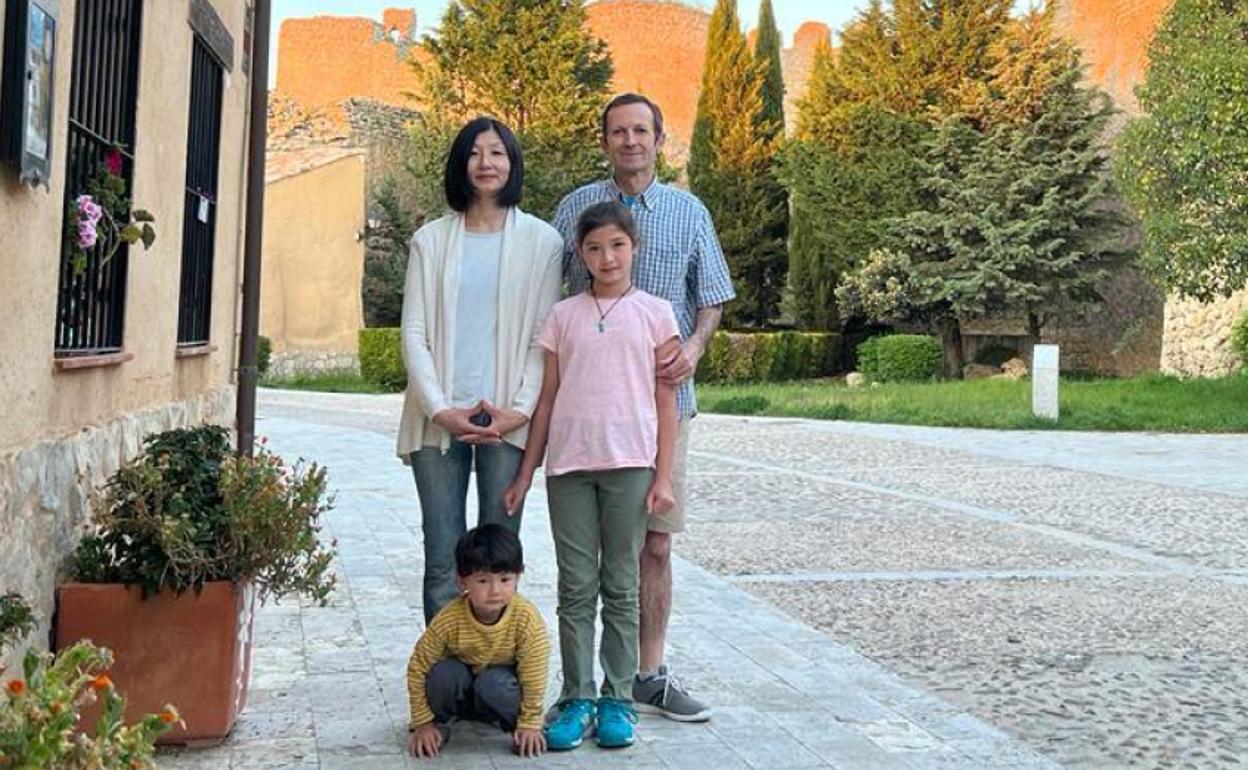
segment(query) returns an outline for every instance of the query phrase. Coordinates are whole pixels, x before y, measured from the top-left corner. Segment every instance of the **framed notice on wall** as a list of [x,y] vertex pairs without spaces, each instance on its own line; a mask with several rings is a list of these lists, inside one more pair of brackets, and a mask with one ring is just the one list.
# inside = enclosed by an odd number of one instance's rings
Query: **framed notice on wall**
[[0,160],[14,168],[21,180],[36,185],[47,185],[51,168],[57,27],[55,3],[51,0],[9,0],[6,4],[2,83],[0,89]]

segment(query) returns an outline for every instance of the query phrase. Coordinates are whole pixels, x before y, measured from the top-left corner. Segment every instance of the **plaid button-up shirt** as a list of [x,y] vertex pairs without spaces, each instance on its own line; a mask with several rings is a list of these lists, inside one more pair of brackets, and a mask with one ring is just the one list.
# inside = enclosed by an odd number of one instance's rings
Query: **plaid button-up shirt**
[[[608,201],[623,201],[632,208],[640,235],[640,244],[632,265],[632,281],[637,288],[669,301],[674,309],[682,341],[693,334],[697,309],[725,303],[735,297],[730,274],[708,211],[694,195],[679,188],[661,183],[656,179],[638,196],[626,198],[613,181],[600,181],[582,187],[567,195],[559,204],[554,225],[564,238],[564,275],[571,294],[588,289],[589,271],[574,249],[576,224],[582,212],[592,204]],[[676,390],[679,419],[687,419],[697,414],[693,382],[691,377]]]

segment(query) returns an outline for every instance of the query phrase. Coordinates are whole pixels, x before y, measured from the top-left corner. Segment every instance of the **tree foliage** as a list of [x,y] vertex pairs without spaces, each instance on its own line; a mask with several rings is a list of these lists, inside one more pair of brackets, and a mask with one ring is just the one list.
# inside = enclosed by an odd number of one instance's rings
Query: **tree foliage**
[[780,177],[792,196],[793,214],[789,253],[790,264],[788,310],[803,328],[838,330],[843,319],[836,306],[834,292],[843,275],[855,268],[871,250],[884,244],[892,220],[918,207],[918,195],[914,181],[920,172],[919,149],[929,130],[923,121],[897,113],[879,104],[851,104],[838,108],[837,120],[825,123],[821,137],[807,136],[791,143],[781,158]]
[[562,195],[575,186],[603,175],[603,166],[598,144],[598,115],[608,91],[613,70],[606,44],[586,33],[584,0],[453,0],[446,10],[436,34],[425,37],[419,45],[428,57],[416,65],[420,100],[428,107],[429,124],[437,134],[445,133],[477,115],[493,115],[514,130],[524,146],[526,162],[525,209],[549,219]]
[[1225,0],[1176,0],[1158,28],[1149,50],[1150,68],[1137,94],[1144,115],[1131,121],[1119,137],[1116,173],[1127,199],[1143,221],[1145,232],[1142,262],[1170,291],[1204,301],[1230,294],[1248,283],[1248,3]]
[[766,119],[762,88],[765,72],[750,51],[737,16],[735,0],[718,0],[710,21],[706,59],[687,169],[690,186],[711,212],[740,298],[729,307],[728,324],[761,326],[769,322],[777,312],[786,269],[783,229],[786,203],[777,193],[773,165],[779,146],[780,129]]
[[1006,29],[996,47],[1000,56],[965,113],[944,118],[926,146],[917,177],[919,207],[894,223],[885,239],[903,254],[885,263],[868,262],[850,283],[856,291],[842,294],[875,320],[888,321],[903,315],[895,306],[882,313],[864,287],[879,286],[881,268],[907,270],[905,317],[923,319],[943,333],[946,344],[947,371],[960,371],[960,322],[961,318],[1019,314],[1027,319],[1031,337],[1037,338],[1050,314],[1076,303],[1098,300],[1098,286],[1130,255],[1120,249],[1123,224],[1112,208],[1107,151],[1100,140],[1112,111],[1106,95],[1082,84],[1077,53],[1055,34],[1051,12],[1034,12]]

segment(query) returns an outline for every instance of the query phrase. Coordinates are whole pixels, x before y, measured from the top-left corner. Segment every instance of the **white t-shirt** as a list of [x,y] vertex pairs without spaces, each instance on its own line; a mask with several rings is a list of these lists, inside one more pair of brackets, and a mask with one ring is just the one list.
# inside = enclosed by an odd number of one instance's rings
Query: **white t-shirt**
[[502,245],[502,233],[475,233],[464,231],[463,253],[460,261],[456,311],[454,366],[450,399],[452,406],[461,408],[473,406],[483,399],[494,401],[496,388],[498,301],[498,276]]

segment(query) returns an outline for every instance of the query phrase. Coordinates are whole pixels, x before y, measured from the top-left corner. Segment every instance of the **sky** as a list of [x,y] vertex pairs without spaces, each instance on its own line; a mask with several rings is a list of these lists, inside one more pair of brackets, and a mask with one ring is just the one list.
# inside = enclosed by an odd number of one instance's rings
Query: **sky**
[[[417,16],[418,32],[422,33],[436,24],[447,4],[445,0],[273,0],[273,41],[270,65],[270,82],[274,79],[276,71],[277,34],[283,19],[322,15],[361,16],[379,20],[385,7],[414,8]],[[859,8],[865,6],[867,0],[772,0],[773,8],[785,47],[791,44],[793,34],[803,21],[814,20],[826,23],[834,30],[838,30],[853,17]],[[747,29],[755,26],[760,0],[738,0],[738,12]],[[708,12],[714,7],[714,0],[683,0],[686,4],[705,8]]]

